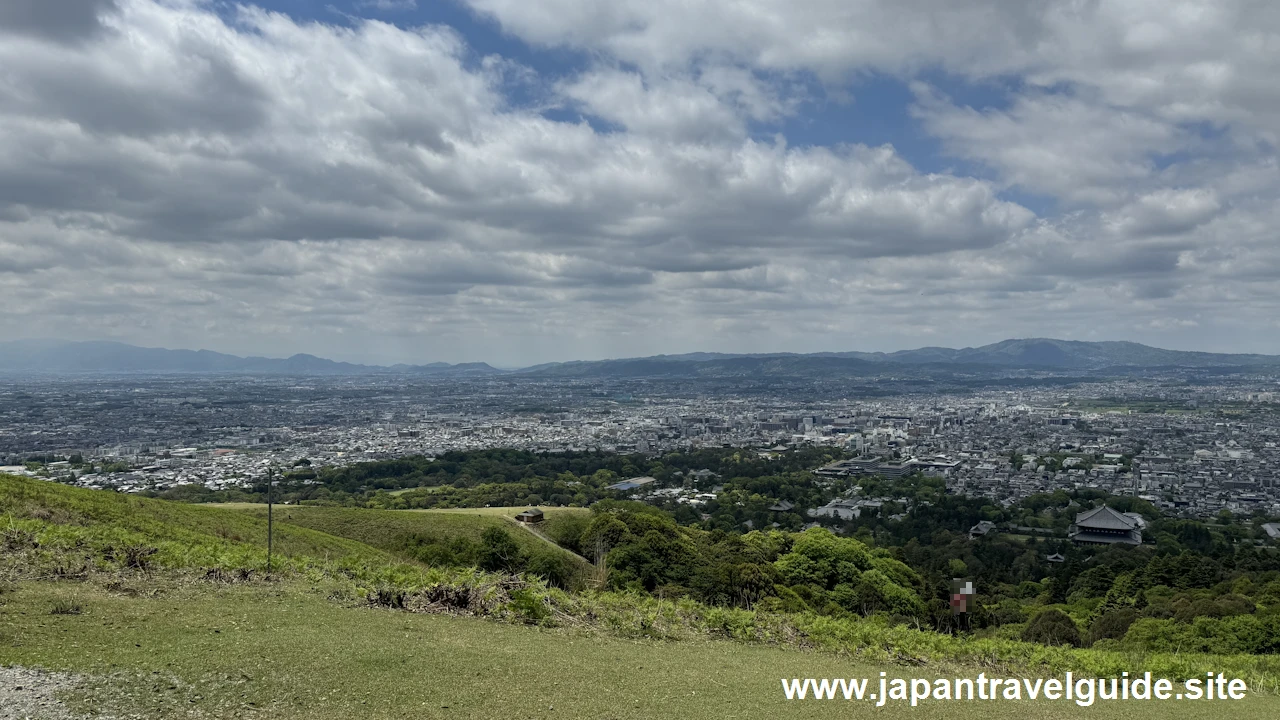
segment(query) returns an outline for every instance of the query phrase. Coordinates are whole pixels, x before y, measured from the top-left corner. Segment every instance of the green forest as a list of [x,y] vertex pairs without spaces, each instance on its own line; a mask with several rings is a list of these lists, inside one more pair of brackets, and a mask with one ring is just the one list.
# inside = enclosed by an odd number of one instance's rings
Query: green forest
[[[1007,507],[985,499],[948,494],[943,479],[915,475],[899,479],[821,477],[811,470],[842,456],[829,448],[772,453],[724,449],[655,456],[574,453],[540,454],[511,450],[451,452],[434,459],[415,457],[336,468],[313,468],[303,463],[282,473],[276,502],[390,509],[540,505],[585,507],[592,512],[558,515],[542,529],[556,543],[596,562],[607,589],[722,606],[824,615],[878,617],[889,623],[955,633],[1104,649],[1182,652],[1280,654],[1280,551],[1259,528],[1266,518],[1222,515],[1211,521],[1165,518],[1146,501],[1084,489],[1033,495]],[[467,547],[422,542],[412,553],[429,564],[499,566],[543,574],[560,586],[582,585],[565,568],[502,560],[510,541],[497,531]],[[1148,522],[1142,546],[1074,547],[1065,537],[1076,514],[1105,503],[1118,510],[1142,514]],[[635,476],[652,476],[657,487],[715,491],[715,498],[697,507],[669,496],[636,501],[606,486]],[[851,522],[825,518],[816,524],[804,512],[839,496],[878,499]],[[221,494],[194,487],[171,489],[160,497],[193,501],[264,501],[266,486]],[[967,615],[953,615],[949,602],[953,578],[973,579],[978,593]],[[985,519],[1001,530],[972,540],[968,529]]]

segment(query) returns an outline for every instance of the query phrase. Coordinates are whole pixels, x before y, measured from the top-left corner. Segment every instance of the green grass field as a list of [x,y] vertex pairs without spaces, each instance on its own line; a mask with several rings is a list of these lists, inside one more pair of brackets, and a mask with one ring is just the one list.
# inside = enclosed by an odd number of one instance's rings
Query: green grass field
[[[916,708],[835,701],[784,701],[781,677],[931,676],[939,672],[968,677],[1020,667],[1027,676],[1089,667],[1109,676],[1121,668],[1191,674],[1210,667],[1255,679],[1270,691],[1233,704],[1109,702],[1085,710],[1062,701],[982,702],[980,712],[993,718],[1139,717],[1190,717],[1228,710],[1239,718],[1274,716],[1280,709],[1274,656],[1128,656],[950,636],[868,621],[777,615],[614,593],[569,593],[547,589],[536,580],[407,562],[375,546],[393,547],[396,534],[421,531],[475,538],[493,523],[509,527],[516,508],[430,512],[280,507],[276,580],[263,580],[265,529],[260,506],[243,509],[197,506],[73,488],[39,480],[0,476],[0,665],[78,672],[88,682],[70,698],[85,715],[156,718],[541,717],[591,718],[830,717],[869,713],[940,719],[980,711],[971,704],[935,702]],[[531,534],[517,531],[520,542],[543,543]]]
[[[24,520],[44,524],[52,546],[91,542],[121,546],[144,543],[161,546],[162,559],[170,555],[171,564],[194,564],[198,558],[184,557],[193,549],[243,550],[250,548],[265,548],[267,541],[266,522],[249,514],[206,506],[160,501],[111,492],[80,489],[44,481],[0,475],[0,517],[14,522]],[[387,561],[391,556],[366,544],[302,527],[283,524],[275,531],[274,548],[280,556],[336,559],[345,558]]]
[[[86,584],[23,583],[0,600],[0,664],[73,671],[95,679],[87,689],[72,693],[73,707],[86,712],[161,718],[217,717],[326,718],[838,718],[851,717],[958,718],[980,713],[985,720],[1040,718],[1201,718],[1228,712],[1238,720],[1274,717],[1280,710],[1280,697],[1263,695],[1236,702],[1105,702],[1083,709],[1065,701],[925,702],[914,709],[901,702],[877,709],[869,701],[785,701],[779,680],[785,677],[878,677],[880,670],[900,677],[935,677],[935,670],[860,663],[826,653],[714,640],[678,642],[621,639],[594,632],[501,624],[473,619],[342,606],[300,585],[174,588],[155,597],[128,597]],[[80,615],[50,615],[58,601],[81,604]],[[976,676],[981,667],[962,669]]]
[[[431,510],[382,510],[303,506],[277,506],[274,511],[275,522],[322,532],[333,536],[352,540],[383,550],[393,551],[399,546],[396,540],[410,534],[424,534],[440,538],[459,537],[478,542],[485,529],[492,527],[507,529],[524,551],[542,550],[551,546],[517,526],[512,518],[526,507]],[[218,506],[247,513],[258,519],[266,518],[266,507],[259,504],[237,503]],[[588,513],[584,508],[542,508],[549,518],[562,514]]]

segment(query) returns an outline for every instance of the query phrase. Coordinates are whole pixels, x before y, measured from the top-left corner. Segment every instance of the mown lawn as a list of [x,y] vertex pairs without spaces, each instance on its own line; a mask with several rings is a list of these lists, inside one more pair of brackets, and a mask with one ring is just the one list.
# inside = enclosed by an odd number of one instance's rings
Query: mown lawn
[[[201,585],[170,588],[156,597],[115,595],[88,583],[27,582],[0,597],[0,664],[74,671],[102,679],[90,691],[78,693],[74,703],[80,710],[161,718],[211,717],[346,718],[807,718],[879,717],[1014,720],[1090,717],[1112,719],[1231,717],[1236,720],[1277,717],[1280,697],[1259,695],[1240,702],[1104,702],[1085,709],[1063,701],[926,702],[915,709],[900,703],[877,709],[868,702],[784,700],[780,677],[877,677],[882,669],[894,676],[931,677],[929,669],[855,664],[831,654],[713,640],[685,642],[632,641],[584,631],[544,629],[472,619],[343,606],[300,584],[239,586]],[[50,615],[57,602],[81,606],[79,615]]]
[[[478,542],[486,528],[497,527],[509,530],[512,538],[527,552],[544,551],[551,546],[519,528],[510,518],[527,508],[490,508],[435,510],[388,510],[303,506],[277,506],[273,512],[276,522],[317,531],[333,536],[353,540],[378,549],[396,551],[405,536],[419,534],[443,540],[459,537]],[[266,507],[261,504],[235,508],[256,518],[266,518]],[[589,511],[576,508],[544,508],[549,517],[562,513],[585,513]]]

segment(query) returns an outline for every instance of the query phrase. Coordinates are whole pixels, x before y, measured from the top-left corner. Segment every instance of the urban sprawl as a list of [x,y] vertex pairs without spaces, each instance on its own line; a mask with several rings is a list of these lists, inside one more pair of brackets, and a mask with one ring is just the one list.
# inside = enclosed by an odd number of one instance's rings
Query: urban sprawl
[[[220,490],[260,483],[269,471],[305,460],[315,467],[482,448],[509,447],[543,452],[592,451],[650,454],[709,447],[736,447],[775,454],[799,446],[831,446],[848,458],[814,470],[820,474],[902,476],[917,472],[945,478],[948,490],[1009,505],[1029,495],[1059,489],[1097,488],[1115,495],[1139,495],[1169,515],[1206,518],[1221,512],[1280,514],[1280,384],[1273,378],[1226,378],[1218,382],[1188,382],[1175,378],[1126,379],[939,394],[906,388],[888,397],[841,396],[835,385],[826,399],[812,389],[790,393],[785,381],[770,389],[639,380],[628,381],[475,379],[409,383],[386,377],[257,378],[234,376],[15,378],[0,388],[0,471],[36,475],[86,487],[135,492],[195,483]],[[854,517],[864,499],[836,498],[825,507],[805,509],[810,517]],[[695,505],[707,488],[663,489],[642,481],[626,486],[637,495],[687,493]]]

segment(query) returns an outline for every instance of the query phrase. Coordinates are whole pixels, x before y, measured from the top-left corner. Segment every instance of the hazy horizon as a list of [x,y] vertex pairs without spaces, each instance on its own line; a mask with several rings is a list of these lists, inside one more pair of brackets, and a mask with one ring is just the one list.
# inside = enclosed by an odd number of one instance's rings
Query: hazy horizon
[[[1071,341],[1064,338],[1028,338],[1003,338],[990,343],[950,346],[916,346],[887,349],[843,348],[833,348],[805,351],[784,350],[778,351],[730,351],[698,350],[670,353],[653,353],[641,355],[585,357],[568,357],[532,362],[510,364],[495,362],[480,358],[457,361],[449,364],[472,363],[485,363],[497,369],[520,369],[542,364],[570,362],[587,362],[628,359],[666,355],[673,356],[698,353],[740,355],[845,353],[852,352],[875,353],[890,353],[923,349],[927,347],[946,347],[952,349],[977,348],[1006,341],[1033,340],[1056,340]],[[328,360],[373,366],[414,365],[425,365],[442,361],[429,358],[415,358],[378,361],[367,361],[300,351],[277,354],[241,353],[230,352],[206,347],[169,347],[132,343],[124,343],[138,348],[178,351],[208,351],[245,358],[250,357],[260,357],[268,359],[286,359],[295,355],[311,355]],[[0,340],[0,346],[6,343],[45,343],[56,344],[82,342],[123,342],[111,339],[96,339],[92,340],[45,337],[28,337]],[[1191,348],[1179,348],[1151,346],[1158,349],[1197,352],[1223,352]],[[1112,340],[1084,341],[1085,342],[1121,342]]]
[[1279,6],[1250,0],[1073,4],[971,0],[946,6],[878,0],[721,1],[559,0],[336,1],[78,0],[11,0],[0,9],[0,334],[15,338],[34,334],[273,357],[302,353],[362,364],[483,361],[499,366],[693,352],[769,353],[979,346],[1014,337],[1131,341],[1169,349],[1280,354],[1280,141]]

